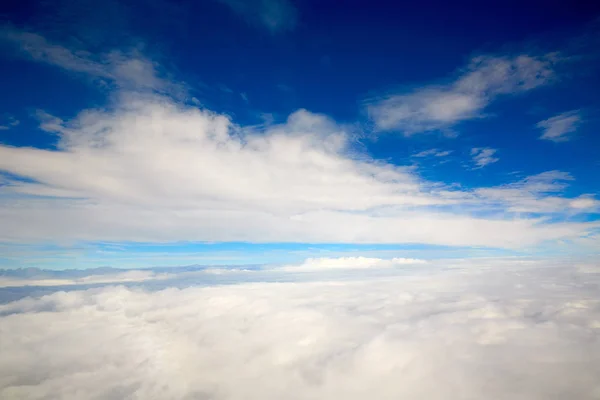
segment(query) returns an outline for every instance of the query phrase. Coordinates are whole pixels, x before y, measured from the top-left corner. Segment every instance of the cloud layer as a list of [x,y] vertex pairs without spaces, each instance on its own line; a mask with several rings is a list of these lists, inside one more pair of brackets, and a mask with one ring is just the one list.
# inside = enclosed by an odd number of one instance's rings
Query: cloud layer
[[497,264],[483,262],[446,269],[418,268],[412,274],[364,281],[284,283],[258,283],[182,289],[169,288],[155,292],[119,287],[56,293],[39,298],[27,298],[0,306],[0,398],[52,398],[105,399],[114,398],[175,399],[324,399],[403,398],[458,399],[491,397],[498,400],[563,398],[594,399],[600,395],[600,304],[597,298],[600,273],[597,265],[562,266],[513,262]]
[[[168,97],[122,91],[112,109],[86,109],[70,122],[43,114],[41,128],[57,134],[60,139],[56,151],[0,146],[0,169],[10,173],[3,187],[0,239],[5,241],[58,240],[161,241],[191,240],[204,241],[390,243],[412,242],[437,244],[512,247],[536,244],[543,241],[580,236],[595,225],[582,223],[540,224],[540,220],[506,214],[501,218],[482,218],[469,215],[469,207],[506,209],[518,195],[519,187],[514,188],[508,205],[501,196],[487,194],[507,193],[504,188],[476,191],[461,191],[423,180],[409,167],[396,166],[354,153],[348,130],[325,116],[300,110],[290,115],[286,122],[260,131],[236,125],[226,116],[176,102]],[[538,191],[538,198],[565,205],[564,212],[572,199],[562,199],[555,190],[552,196]],[[586,212],[586,208],[574,207],[572,212]],[[435,209],[453,205],[449,212]],[[14,180],[11,176],[27,177]]]
[[[39,110],[40,129],[57,135],[56,149],[41,149],[0,145],[0,241],[71,243],[79,241],[130,241],[137,242],[214,241],[332,243],[419,243],[456,246],[480,246],[508,248],[538,245],[548,241],[571,240],[587,236],[598,228],[598,223],[568,222],[571,216],[595,211],[599,205],[591,193],[572,198],[561,197],[561,190],[533,191],[518,182],[501,186],[464,190],[451,182],[444,184],[423,179],[412,166],[399,166],[356,151],[354,129],[307,110],[296,110],[282,123],[256,127],[238,125],[227,116],[187,103],[180,96],[182,86],[167,79],[157,64],[137,50],[110,52],[98,55],[57,45],[34,33],[7,29],[2,36],[17,45],[29,58],[110,83],[113,90],[110,103],[104,108],[82,110],[69,121]],[[394,122],[423,127],[456,121],[481,109],[497,95],[525,91],[547,83],[552,79],[552,56],[536,57],[522,55],[517,57],[476,57],[456,81],[443,87],[427,88],[373,105],[374,109],[399,106],[399,110],[409,110],[409,116]],[[480,106],[468,111],[444,103],[448,97],[465,96]],[[474,157],[479,168],[496,160],[490,148],[481,148]],[[548,177],[556,188],[564,188],[561,171],[548,171],[538,175]],[[429,151],[415,155],[446,157],[450,151]],[[520,215],[523,203],[532,215]]]

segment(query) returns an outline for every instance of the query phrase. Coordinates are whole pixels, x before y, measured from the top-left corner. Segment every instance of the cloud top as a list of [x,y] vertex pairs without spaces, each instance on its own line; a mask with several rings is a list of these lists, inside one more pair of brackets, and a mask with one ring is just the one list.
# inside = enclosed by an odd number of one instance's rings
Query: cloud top
[[506,263],[500,268],[471,267],[448,270],[413,269],[413,274],[358,282],[259,283],[153,291],[112,287],[83,291],[61,292],[0,305],[0,398],[111,398],[177,399],[317,398],[323,399],[404,398],[453,399],[492,397],[499,400],[522,398],[541,400],[558,395],[564,398],[592,399],[598,396],[600,308],[596,295],[600,270],[590,265],[581,268]]

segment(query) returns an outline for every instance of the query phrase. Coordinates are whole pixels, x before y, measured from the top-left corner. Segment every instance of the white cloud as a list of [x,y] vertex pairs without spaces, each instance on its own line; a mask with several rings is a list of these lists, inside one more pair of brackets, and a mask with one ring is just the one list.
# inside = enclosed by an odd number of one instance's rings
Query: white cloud
[[482,168],[488,165],[499,161],[499,158],[493,156],[496,154],[497,150],[490,148],[471,148],[471,155],[476,166],[476,168]]
[[582,122],[581,116],[579,110],[575,110],[573,111],[565,112],[537,123],[536,126],[545,132],[539,137],[542,139],[549,140],[555,142],[562,142],[570,140],[572,136],[571,134],[574,133]]
[[297,21],[297,10],[291,1],[287,0],[218,0],[231,8],[236,13],[246,19],[249,23],[262,26],[273,33],[291,30],[295,28]]
[[[401,167],[352,154],[346,129],[328,118],[302,110],[293,113],[284,124],[269,126],[260,131],[235,125],[225,116],[175,102],[170,98],[121,92],[110,109],[85,110],[69,122],[41,114],[42,128],[57,133],[60,139],[58,151],[0,146],[0,169],[34,181],[10,180],[2,186],[0,239],[6,241],[71,241],[90,240],[127,241],[222,241],[336,243],[422,243],[467,246],[517,247],[584,235],[595,225],[583,223],[542,224],[539,219],[525,219],[504,215],[500,218],[470,217],[467,211],[457,212],[463,204],[471,207],[481,199],[481,193],[447,189],[437,183],[424,181],[410,167]],[[454,205],[451,211],[431,211],[430,207]]]
[[70,279],[50,278],[46,279],[37,277],[33,279],[6,277],[0,277],[0,287],[44,286],[62,286],[73,285],[96,284],[121,283],[132,282],[141,282],[149,280],[162,280],[172,278],[171,274],[161,273],[157,273],[147,270],[130,270],[122,272],[116,272],[112,274],[100,275],[91,275]]
[[572,199],[555,196],[566,188],[567,182],[573,180],[572,176],[567,173],[559,171],[548,171],[543,173],[528,177],[514,183],[488,188],[480,188],[475,191],[483,201],[497,201],[510,212],[517,212],[552,213],[584,210],[591,211],[598,207],[599,202],[591,195],[585,195]]
[[10,116],[6,116],[4,119],[6,122],[5,123],[0,125],[0,130],[8,130],[20,124],[20,121],[15,118],[14,117],[9,115]]
[[570,201],[569,204],[570,207],[578,209],[585,209],[596,208],[596,209],[600,206],[600,202],[592,197],[591,195],[584,195]]
[[389,268],[407,265],[412,265],[425,264],[426,260],[405,258],[396,258],[386,259],[366,257],[358,256],[360,257],[348,257],[330,258],[326,257],[318,258],[310,258],[298,265],[293,265],[276,268],[277,270],[286,271],[320,271],[333,270],[356,269],[370,269]]
[[[481,192],[461,190],[422,179],[413,168],[395,165],[354,152],[348,129],[325,116],[298,109],[284,124],[255,127],[236,126],[228,117],[177,101],[176,84],[161,76],[158,65],[135,52],[111,52],[98,56],[52,44],[39,35],[9,29],[3,35],[21,46],[31,58],[100,79],[113,80],[116,91],[108,108],[83,110],[69,122],[39,110],[40,128],[59,135],[57,150],[0,146],[0,171],[8,172],[0,189],[0,240],[9,242],[138,241],[225,241],[335,243],[420,243],[461,246],[522,247],[559,239],[571,239],[587,235],[595,223],[544,223],[543,218],[526,218],[501,212],[494,217],[473,217],[471,211],[487,210],[491,201],[495,208],[512,207],[512,194],[505,202],[498,196],[491,199]],[[467,92],[500,93],[528,90],[551,78],[548,61],[523,56],[512,59],[482,58],[474,60],[469,70],[451,86]],[[554,195],[546,199],[562,205],[569,213],[588,212],[587,203],[564,198]],[[481,164],[494,160],[487,149],[479,154]],[[448,152],[438,151],[434,156],[443,157]],[[436,115],[447,113],[440,109]]]
[[496,269],[477,264],[442,270],[424,268],[412,269],[410,274],[363,281],[287,283],[259,283],[180,289],[169,288],[156,292],[113,287],[83,291],[59,292],[39,298],[27,298],[0,306],[0,398],[76,398],[80,400],[106,398],[175,399],[365,399],[427,398],[432,400],[478,398],[541,400],[551,398],[596,399],[600,394],[600,341],[600,303],[596,297],[600,276],[599,265],[563,266],[506,262]]
[[483,110],[498,96],[523,92],[549,83],[553,77],[553,61],[556,57],[551,54],[538,57],[523,54],[515,57],[505,57],[483,56],[473,58],[469,64],[454,81],[444,85],[432,85],[416,89],[410,92],[393,94],[383,99],[378,99],[368,104],[368,112],[378,130],[397,130],[406,136],[427,131],[448,129],[458,122],[480,117]]
[[84,49],[71,49],[49,41],[44,37],[36,33],[6,28],[0,32],[0,38],[8,41],[18,47],[21,52],[35,61],[51,64],[66,70],[82,74],[95,80],[101,85],[112,84],[121,89],[150,90],[181,97],[185,94],[185,87],[168,79],[159,71],[159,65],[143,55],[141,51],[135,48],[127,51],[116,50],[102,54],[94,54]]
[[424,157],[445,157],[451,154],[454,151],[450,150],[442,151],[434,148],[434,149],[425,150],[420,152],[413,155],[413,157],[423,158]]

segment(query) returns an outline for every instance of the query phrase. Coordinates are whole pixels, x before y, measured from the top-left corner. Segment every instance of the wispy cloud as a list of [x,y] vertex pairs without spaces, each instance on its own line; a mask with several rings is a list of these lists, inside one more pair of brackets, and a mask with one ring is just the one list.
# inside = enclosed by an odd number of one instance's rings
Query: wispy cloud
[[287,0],[217,0],[227,5],[236,13],[246,19],[249,23],[261,26],[273,33],[292,30],[296,27],[298,11],[291,1]]
[[549,140],[555,142],[564,142],[569,140],[572,138],[572,134],[578,129],[582,121],[580,110],[574,110],[572,111],[565,112],[537,123],[535,126],[543,130],[543,134],[540,137],[540,139]]
[[100,54],[94,54],[84,49],[73,49],[49,41],[39,34],[10,28],[6,28],[0,32],[0,39],[10,42],[24,55],[35,61],[53,65],[68,71],[79,73],[96,81],[102,86],[109,85],[114,85],[121,89],[147,90],[181,96],[185,91],[184,86],[169,79],[161,72],[158,64],[145,56],[139,49],[115,50]]
[[482,117],[482,111],[498,96],[524,92],[549,83],[554,76],[553,67],[554,55],[534,56],[524,54],[514,57],[482,56],[473,58],[467,67],[459,73],[458,78],[450,83],[439,85],[430,85],[407,92],[397,93],[368,102],[367,110],[377,129],[383,131],[396,130],[407,136],[422,132],[447,129],[461,121]]
[[21,122],[12,116],[8,116],[4,118],[4,122],[0,125],[0,130],[8,130],[17,126],[21,123]]
[[486,147],[484,148],[472,148],[470,153],[472,157],[474,163],[477,169],[482,168],[488,165],[499,161],[499,158],[494,156],[498,150]]
[[583,210],[591,212],[597,211],[600,204],[591,194],[584,195],[574,198],[564,198],[558,195],[575,179],[568,173],[560,171],[549,171],[531,176],[516,182],[494,187],[476,189],[476,193],[483,202],[497,202],[507,211],[521,213],[538,213],[577,212]]
[[425,150],[420,152],[413,155],[413,157],[421,158],[430,157],[445,157],[449,155],[454,151],[450,150],[447,150],[443,151],[438,149],[433,149]]
[[408,265],[415,265],[426,264],[426,260],[405,258],[396,258],[386,259],[366,257],[360,257],[318,258],[309,258],[302,263],[297,265],[291,265],[277,268],[277,270],[286,271],[319,271],[336,270],[357,269],[361,270],[366,269],[381,269],[390,268]]

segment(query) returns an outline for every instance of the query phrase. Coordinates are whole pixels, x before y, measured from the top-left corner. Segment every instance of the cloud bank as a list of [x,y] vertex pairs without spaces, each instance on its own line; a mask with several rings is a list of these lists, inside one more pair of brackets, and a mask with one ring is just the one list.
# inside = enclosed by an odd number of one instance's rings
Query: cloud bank
[[[592,194],[568,198],[561,195],[561,190],[533,191],[518,182],[498,187],[462,189],[457,185],[427,181],[410,166],[399,166],[356,151],[354,128],[339,124],[328,117],[302,109],[292,112],[284,122],[260,127],[238,125],[229,117],[183,101],[157,64],[139,52],[111,52],[99,55],[54,44],[39,35],[12,29],[3,34],[32,59],[113,83],[111,101],[106,107],[85,109],[68,121],[39,110],[40,129],[57,136],[56,149],[41,149],[0,145],[0,241],[26,243],[96,241],[161,242],[184,241],[275,243],[419,243],[439,245],[514,248],[585,237],[598,228],[598,223],[571,222],[571,216],[593,212],[598,206]],[[466,94],[486,103],[497,95],[528,90],[547,83],[552,78],[551,57],[518,56],[513,58],[477,57],[454,83],[437,91]],[[438,94],[421,104],[439,117],[446,107],[436,108],[441,98]],[[475,155],[479,167],[496,160],[487,148]],[[546,176],[559,188],[564,188],[561,171],[545,171]],[[520,215],[523,202],[535,215]],[[440,151],[426,155],[445,156],[450,153]]]
[[408,275],[363,281],[284,283],[258,283],[149,291],[114,286],[84,291],[61,292],[0,305],[0,398],[53,398],[236,399],[315,398],[326,399],[401,398],[454,399],[477,398],[545,400],[549,398],[597,399],[600,394],[600,303],[597,297],[600,281],[598,265],[565,266],[508,262],[488,268],[485,264],[441,269],[419,268]]
[[[176,102],[164,96],[123,92],[111,109],[86,109],[69,122],[46,115],[40,128],[57,134],[60,139],[56,150],[0,146],[0,169],[9,173],[2,188],[0,239],[6,241],[38,241],[42,240],[173,241],[181,240],[214,241],[337,243],[420,243],[506,247],[519,247],[562,238],[577,237],[594,227],[593,223],[544,223],[538,219],[506,214],[501,217],[482,218],[469,215],[468,207],[484,208],[491,206],[507,210],[502,197],[487,195],[498,191],[461,191],[423,180],[409,167],[396,166],[354,153],[348,130],[325,116],[301,110],[291,114],[285,123],[259,131],[235,124],[226,116]],[[568,205],[571,200],[538,192],[545,200]],[[586,208],[573,208],[574,212],[587,212]],[[450,206],[449,211],[439,211],[439,207]],[[511,203],[520,189],[515,187]]]

